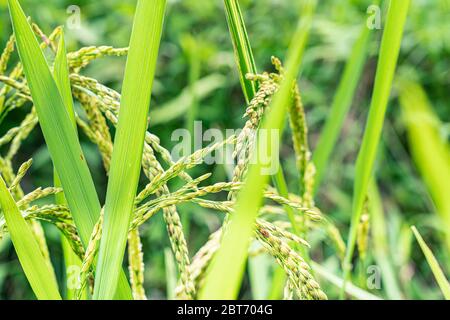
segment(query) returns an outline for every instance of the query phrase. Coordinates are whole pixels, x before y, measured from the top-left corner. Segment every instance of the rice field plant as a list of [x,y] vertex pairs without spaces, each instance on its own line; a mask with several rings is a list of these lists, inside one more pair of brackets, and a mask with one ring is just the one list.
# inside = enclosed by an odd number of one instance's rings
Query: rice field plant
[[[412,71],[405,67],[403,51],[413,50],[408,17],[416,14],[413,0],[378,0],[380,29],[368,28],[365,5],[335,4],[351,7],[357,17],[341,76],[333,78],[333,90],[315,90],[311,66],[322,54],[318,34],[338,32],[326,26],[325,6],[318,0],[301,0],[288,9],[279,4],[290,21],[284,47],[260,55],[256,25],[246,10],[265,10],[249,1],[225,0],[196,9],[195,1],[185,8],[205,17],[210,7],[215,20],[219,17],[224,25],[219,39],[227,43],[227,53],[208,47],[208,40],[191,34],[179,36],[180,21],[187,21],[186,14],[176,13],[177,5],[165,0],[138,0],[129,2],[129,26],[123,47],[86,42],[90,39],[82,28],[83,44],[70,51],[71,28],[42,23],[25,1],[8,0],[4,9],[10,26],[3,50],[0,57],[0,297],[48,300],[143,300],[160,298],[190,300],[279,299],[292,300],[449,298],[449,244],[448,175],[450,162],[444,124],[438,119],[423,87],[407,77]],[[404,217],[392,197],[387,198],[384,181],[385,171],[376,164],[392,146],[382,135],[393,116],[389,105],[400,103],[402,111],[393,118],[404,128],[409,144],[399,141],[394,149],[416,165],[420,175],[411,174],[432,213]],[[191,140],[183,144],[181,153],[174,152],[173,136],[182,125],[190,138],[196,135],[197,121],[217,111],[220,117],[236,117],[224,127],[234,132],[222,139],[212,138],[199,146]],[[169,67],[175,48],[167,43],[174,33],[187,59],[188,84],[173,94],[173,82],[179,80],[179,69]],[[362,105],[360,135],[351,153],[337,142],[353,122],[352,108]],[[353,167],[347,187],[334,186],[329,176],[346,166],[332,158],[347,151]],[[332,97],[322,126],[318,126],[318,94]],[[27,149],[37,137],[42,141],[41,155]],[[114,73],[119,85],[112,84],[104,73],[120,64]],[[18,272],[12,277],[3,266],[12,264]],[[362,85],[369,87],[366,99],[360,99]],[[172,93],[162,103],[160,97],[165,89]],[[427,244],[415,227],[426,232]],[[214,111],[204,100],[216,103]]]

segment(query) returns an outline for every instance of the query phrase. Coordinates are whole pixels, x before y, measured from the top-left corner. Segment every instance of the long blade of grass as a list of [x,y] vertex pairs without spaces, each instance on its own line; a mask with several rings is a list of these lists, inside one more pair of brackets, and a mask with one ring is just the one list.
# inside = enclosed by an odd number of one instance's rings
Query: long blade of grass
[[[64,37],[64,33],[62,30],[60,37],[58,48],[55,59],[53,72],[53,76],[71,120],[74,127],[76,127],[73,99],[71,93],[71,87],[69,77],[69,70],[67,62],[66,51]],[[66,277],[68,278],[70,273],[81,269],[81,261],[73,251],[70,245],[63,235],[61,235],[61,241],[66,269]],[[76,289],[77,285],[70,282],[67,278],[66,285],[66,298],[72,300],[76,298]],[[55,203],[61,205],[68,205],[63,192],[55,195]],[[54,187],[62,187],[61,182],[57,174],[56,169],[54,169]],[[82,299],[86,299],[86,291],[85,289]]]
[[[248,174],[243,188],[238,195],[235,212],[231,217],[227,232],[223,236],[221,247],[212,261],[207,273],[204,287],[200,290],[199,299],[235,299],[238,294],[245,267],[248,251],[249,242],[252,234],[257,213],[262,203],[262,197],[264,189],[269,177],[263,174],[263,165],[258,156],[255,163],[250,165]],[[299,71],[311,24],[316,2],[308,0],[304,13],[296,31],[288,51],[286,69],[287,71],[278,91],[272,100],[269,111],[262,124],[261,130],[269,133],[264,138],[258,139],[255,154],[259,154],[262,149],[273,159],[274,151],[270,140],[272,132],[277,132],[279,140],[284,124],[288,105],[291,99],[292,85]]]
[[131,217],[139,179],[143,147],[152,88],[162,31],[166,0],[138,0],[124,79],[119,117],[111,163],[110,176],[108,184],[105,207],[105,220],[100,245],[98,263],[95,280],[94,299],[111,299],[116,287],[123,259]]
[[427,245],[418,231],[414,225],[411,228],[422,250],[431,269],[440,288],[446,300],[450,300],[450,283],[446,278],[438,262],[430,248]]
[[383,281],[387,296],[390,299],[398,300],[403,298],[393,265],[390,258],[392,253],[389,251],[389,247],[387,241],[388,238],[386,220],[385,222],[382,200],[376,183],[373,179],[369,186],[368,194],[369,198],[368,205],[371,218],[374,253],[375,260],[380,267]]
[[[17,0],[8,0],[10,14],[20,58],[23,65],[25,74],[37,112],[41,128],[54,165],[57,171],[75,223],[83,243],[87,245],[93,228],[100,214],[100,205],[92,178],[79,142],[76,131],[43,53],[21,7]],[[125,300],[131,298],[131,291],[123,274],[117,297]]]
[[41,253],[39,246],[34,237],[27,223],[23,217],[7,187],[2,177],[0,175],[0,203],[9,232],[13,244],[21,265],[34,293],[38,299],[49,300],[59,300],[61,299],[56,282],[44,258]]
[[440,132],[442,125],[439,119],[433,111],[425,92],[420,85],[412,81],[402,80],[400,84],[400,103],[402,108],[403,118],[407,129],[409,144],[414,161],[420,172],[434,202],[438,213],[444,225],[443,229],[446,237],[446,243],[448,251],[450,252],[450,199],[448,195],[450,188],[450,146]]
[[239,5],[238,0],[224,0],[228,25],[233,45],[235,57],[239,70],[239,75],[242,88],[247,104],[252,100],[257,90],[256,83],[247,79],[245,74],[249,73],[256,74],[256,67],[245,25],[241,10]]
[[323,178],[328,162],[329,158],[338,138],[343,125],[353,100],[367,57],[368,47],[371,37],[371,30],[364,24],[359,36],[354,45],[345,67],[343,75],[341,79],[329,113],[324,127],[322,131],[313,155],[313,161],[316,167],[315,186],[315,191],[317,191]]
[[74,108],[73,100],[71,92],[71,86],[69,76],[69,69],[67,61],[66,50],[65,46],[64,33],[65,32],[61,31],[58,47],[54,63],[53,71],[53,75],[56,84],[73,126],[76,127]]
[[[238,0],[224,0],[226,14],[230,35],[233,45],[236,63],[238,67],[242,90],[244,94],[247,105],[253,99],[257,91],[256,83],[246,78],[246,74],[256,74],[257,72],[255,61],[242,13]],[[287,184],[284,177],[282,168],[280,167],[277,173],[272,178],[277,189],[283,197],[287,197],[288,193]],[[292,208],[286,206],[285,208],[290,217],[295,217]],[[292,228],[296,228],[295,223]]]
[[[230,35],[233,45],[236,63],[238,67],[242,90],[247,104],[254,98],[257,90],[257,86],[255,82],[247,79],[245,74],[256,74],[257,72],[255,61],[242,13],[238,0],[224,0],[225,8]],[[283,168],[280,162],[278,172],[272,176],[272,181],[281,196],[288,198],[288,189],[283,172]],[[286,211],[291,222],[294,233],[300,235],[299,230],[295,221],[295,212],[290,206],[284,206],[285,211]],[[305,259],[308,256],[305,248],[301,247],[299,249]],[[282,277],[273,280],[279,281]]]
[[[78,227],[83,238],[91,232],[90,224],[96,223],[92,218],[97,214],[90,211],[100,212],[100,205],[96,195],[95,188],[78,141],[77,135],[58,89],[42,52],[35,37],[17,0],[9,0],[10,12],[19,53],[37,112],[43,133],[50,153],[55,166],[58,170],[68,201],[75,219],[81,222]],[[85,222],[92,219],[91,223]],[[76,219],[81,216],[81,219]]]
[[365,198],[367,194],[370,179],[372,175],[376,152],[380,138],[391,89],[393,79],[399,54],[402,37],[408,11],[410,0],[397,0],[389,2],[388,14],[381,44],[380,53],[376,74],[375,84],[369,114],[360,151],[357,159],[354,186],[354,194],[353,199],[351,224],[348,238],[347,249],[343,264],[344,272],[344,281],[347,280],[351,272],[351,261],[355,246],[357,235],[357,231]]

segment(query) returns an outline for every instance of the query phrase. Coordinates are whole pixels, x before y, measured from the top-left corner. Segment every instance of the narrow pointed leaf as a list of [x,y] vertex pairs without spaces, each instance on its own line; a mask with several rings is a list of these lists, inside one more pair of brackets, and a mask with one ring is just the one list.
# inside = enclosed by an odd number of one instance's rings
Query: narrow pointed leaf
[[[53,74],[56,84],[63,99],[65,107],[66,107],[74,127],[76,127],[75,116],[69,76],[69,70],[67,62],[66,51],[64,38],[64,34],[62,31],[60,38],[54,64]],[[73,251],[68,241],[63,234],[61,236],[61,242],[66,270],[66,277],[69,278],[69,273],[81,269],[81,261],[77,255]],[[76,297],[76,286],[72,287],[71,286],[69,279],[66,280],[66,298],[73,301]],[[67,202],[63,193],[57,193],[55,197],[56,204],[63,205],[67,205]],[[60,180],[55,169],[54,172],[54,187],[62,187]],[[85,293],[82,299],[86,298]]]
[[324,127],[322,131],[313,156],[313,161],[316,167],[315,188],[316,192],[319,187],[325,172],[329,158],[338,138],[349,110],[352,104],[355,92],[366,61],[371,32],[369,28],[364,24],[360,34],[354,45],[350,56],[347,62],[329,113]]
[[247,73],[256,73],[256,67],[250,43],[248,37],[242,13],[239,5],[238,0],[224,0],[228,25],[233,45],[235,57],[239,68],[239,75],[242,88],[247,104],[249,103],[254,96],[257,90],[256,83],[245,78]]
[[450,199],[448,195],[450,188],[450,147],[446,139],[441,133],[442,124],[440,120],[434,112],[426,94],[422,87],[419,84],[403,79],[400,85],[400,102],[402,109],[403,118],[407,129],[409,145],[413,159],[424,181],[436,207],[437,212],[443,224],[443,230],[445,234],[447,250],[450,252]]
[[[230,35],[233,45],[236,63],[238,67],[241,85],[247,105],[248,105],[255,95],[257,91],[257,83],[246,78],[246,74],[256,74],[257,72],[255,61],[242,13],[238,0],[224,0],[225,8]],[[281,196],[288,198],[288,187],[283,173],[284,171],[280,162],[278,172],[272,176],[273,183]],[[288,206],[284,206],[289,218],[295,234],[299,235],[300,234],[295,221],[295,213],[292,208]],[[304,247],[299,248],[305,258],[307,255]],[[275,277],[273,281],[279,281],[279,277]]]
[[111,163],[110,175],[107,190],[105,209],[105,220],[100,245],[98,263],[95,280],[94,299],[110,299],[117,285],[119,273],[121,269],[134,202],[140,173],[142,154],[151,94],[163,24],[166,0],[138,0],[123,84],[120,112]]
[[76,125],[74,109],[74,105],[71,91],[71,87],[69,75],[69,69],[67,59],[65,44],[64,35],[63,30],[61,33],[57,51],[54,63],[53,72],[53,76],[58,89],[71,121],[75,128]]
[[[253,54],[247,32],[241,9],[240,8],[238,0],[224,0],[224,2],[229,29],[230,35],[233,45],[235,56],[236,64],[238,67],[242,90],[246,99],[247,106],[256,94],[257,86],[255,82],[246,78],[246,74],[256,74],[257,72]],[[272,176],[275,185],[280,195],[287,198],[288,196],[288,191],[287,184],[284,177],[283,170],[280,163],[280,167],[276,175]],[[287,212],[289,216],[296,234],[299,234],[293,219],[294,215],[292,208],[285,206],[284,208]]]
[[450,286],[449,282],[446,278],[438,262],[430,248],[427,245],[418,231],[414,225],[411,228],[422,250],[431,269],[440,288],[446,300],[450,300]]
[[19,54],[38,115],[40,124],[53,162],[60,176],[66,197],[83,241],[87,241],[96,217],[100,211],[100,206],[91,176],[78,140],[77,134],[49,68],[44,56],[20,6],[17,0],[9,0],[10,11]]
[[368,202],[371,221],[374,252],[374,257],[381,270],[381,274],[383,281],[383,285],[385,288],[388,299],[398,300],[403,298],[395,269],[391,259],[392,255],[388,243],[387,225],[385,220],[382,200],[376,182],[372,179],[369,186],[368,196],[369,200]]
[[22,215],[10,193],[2,177],[0,175],[0,206],[3,211],[4,216],[9,232],[13,244],[21,265],[30,284],[34,293],[38,299],[51,300],[59,300],[61,299],[56,282],[49,268],[29,227]]
[[390,0],[389,5],[386,23],[383,34],[380,50],[380,54],[376,73],[375,84],[368,118],[361,148],[358,155],[356,166],[351,224],[348,239],[346,255],[344,259],[344,281],[348,279],[351,271],[351,261],[356,243],[357,231],[364,203],[367,193],[371,176],[372,176],[376,153],[380,138],[391,89],[393,79],[399,54],[402,37],[410,2],[410,0]]
[[[54,165],[58,173],[72,215],[83,243],[87,245],[92,230],[100,214],[100,205],[92,178],[79,142],[76,131],[58,88],[43,53],[22,9],[17,0],[8,0],[10,14],[20,58],[23,65],[25,74],[37,112],[41,128]],[[131,291],[123,276],[118,293],[118,298],[126,299],[131,298]]]
[[[232,216],[227,230],[223,237],[221,247],[214,258],[208,270],[205,281],[199,295],[199,299],[237,299],[246,263],[250,238],[252,234],[257,213],[262,203],[262,195],[269,176],[264,174],[263,167],[260,157],[256,157],[255,163],[250,165],[248,174],[243,188],[238,195],[235,212]],[[311,24],[316,1],[308,1],[304,13],[296,31],[288,51],[285,77],[271,103],[270,111],[264,119],[261,128],[268,133],[264,138],[258,140],[255,154],[260,154],[261,149],[272,159],[275,151],[272,147],[271,135],[274,131],[278,133],[278,139],[280,138],[286,116],[287,108],[291,98],[292,84],[299,71]]]

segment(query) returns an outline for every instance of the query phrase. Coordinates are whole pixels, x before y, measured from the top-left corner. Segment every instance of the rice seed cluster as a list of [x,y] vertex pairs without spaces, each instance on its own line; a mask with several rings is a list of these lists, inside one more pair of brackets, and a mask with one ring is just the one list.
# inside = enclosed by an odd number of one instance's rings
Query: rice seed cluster
[[[237,191],[241,189],[254,147],[257,131],[273,95],[277,92],[284,70],[278,58],[272,58],[276,73],[248,74],[247,78],[257,83],[258,91],[247,107],[244,116],[247,120],[241,133],[222,142],[210,145],[175,162],[171,157],[170,152],[162,146],[158,137],[150,132],[146,133],[142,162],[143,173],[148,180],[147,185],[136,195],[134,212],[128,236],[128,269],[134,299],[146,299],[144,287],[144,260],[139,227],[162,210],[179,274],[179,281],[176,293],[178,298],[195,299],[211,259],[219,248],[224,228],[213,233],[205,244],[191,259],[177,207],[180,203],[190,202],[219,212],[227,216],[232,215]],[[32,164],[32,160],[23,163],[16,172],[13,167],[14,159],[23,142],[36,127],[38,120],[20,62],[8,73],[10,58],[14,51],[14,39],[12,35],[0,57],[0,122],[13,110],[31,106],[29,112],[18,126],[9,129],[0,139],[0,147],[7,149],[6,156],[0,155],[0,172],[7,184],[23,216],[30,224],[44,256],[50,262],[48,250],[40,221],[51,223],[58,228],[68,241],[72,249],[82,262],[80,275],[81,287],[76,295],[80,298],[86,286],[92,289],[96,257],[102,232],[103,214],[95,226],[86,250],[84,249],[69,210],[66,205],[48,204],[44,205],[34,204],[37,200],[56,195],[64,190],[51,187],[40,187],[25,195],[20,184]],[[308,248],[308,242],[293,232],[284,208],[289,207],[295,211],[297,219],[326,230],[342,254],[345,249],[337,229],[326,219],[312,201],[312,192],[314,181],[314,168],[310,160],[305,115],[298,87],[293,85],[290,121],[296,159],[302,178],[302,197],[294,196],[282,197],[269,185],[263,195],[267,203],[262,207],[255,226],[254,241],[259,241],[266,252],[270,253],[287,274],[286,297],[304,299],[326,299],[305,258],[289,245],[294,244]],[[97,59],[108,56],[127,56],[128,49],[103,46],[83,48],[67,55],[73,94],[81,106],[76,113],[76,125],[99,150],[106,173],[109,169],[113,145],[109,125],[117,126],[121,94],[95,80],[80,74],[83,69]],[[200,185],[212,174],[193,178],[188,174],[188,170],[203,163],[203,159],[212,152],[228,144],[235,145],[234,153],[236,164],[232,180],[204,186]],[[57,27],[48,37],[33,23],[33,30],[42,41],[41,48],[56,52],[61,29]],[[182,179],[185,185],[174,191],[169,189],[168,182],[176,178]],[[0,212],[0,239],[8,230],[3,214]],[[207,199],[211,194],[225,194],[225,199],[221,201]],[[361,228],[361,240],[366,234],[366,228]],[[364,249],[362,239],[360,247]]]

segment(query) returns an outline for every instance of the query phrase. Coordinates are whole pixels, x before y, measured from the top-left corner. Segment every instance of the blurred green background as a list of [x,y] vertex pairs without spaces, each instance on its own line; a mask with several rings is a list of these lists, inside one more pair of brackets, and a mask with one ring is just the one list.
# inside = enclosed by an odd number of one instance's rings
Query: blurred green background
[[[175,144],[170,138],[173,130],[188,126],[192,117],[203,122],[203,128],[238,128],[243,126],[245,105],[239,82],[222,1],[218,0],[169,0],[151,109],[150,131],[158,135],[169,150]],[[397,91],[394,87],[383,132],[383,139],[377,162],[377,175],[386,215],[387,239],[391,256],[404,297],[419,299],[441,298],[439,290],[418,246],[410,233],[409,224],[417,226],[446,271],[450,270],[448,253],[443,246],[442,231],[433,202],[412,158],[397,97]],[[357,36],[367,17],[366,9],[372,1],[354,0],[342,1],[320,0],[300,79],[300,85],[308,119],[311,146],[313,150],[325,121],[344,66]],[[450,135],[450,0],[414,0],[410,10],[400,56],[397,74],[421,83],[441,123],[440,135],[448,144]],[[376,65],[376,57],[382,30],[374,30],[368,59],[341,136],[334,151],[316,202],[323,212],[334,221],[346,239],[350,219],[354,166],[367,116]],[[21,0],[22,7],[48,35],[57,25],[65,25],[71,14],[66,9],[75,4],[81,9],[81,29],[66,29],[66,41],[69,51],[93,45],[127,46],[131,28],[135,1],[74,1],[52,0],[42,1]],[[270,58],[273,54],[283,59],[297,21],[300,4],[299,0],[240,0],[259,72],[271,69]],[[146,287],[149,298],[166,298],[166,283],[164,250],[170,247],[161,215],[157,215],[142,228],[146,274]],[[37,129],[25,143],[16,159],[15,167],[33,156],[34,164],[24,181],[24,191],[32,191],[35,187],[52,185],[52,167],[41,133]],[[0,241],[0,299],[18,299],[33,297],[9,241]],[[188,237],[189,248],[193,254],[220,224],[219,214],[185,204],[179,208]],[[121,89],[125,58],[104,58],[93,63],[82,72],[117,90]],[[321,242],[325,235],[319,233],[310,235],[313,248],[312,257],[336,273],[340,274],[338,260],[331,245]],[[97,185],[100,197],[103,202],[107,182],[97,149],[82,136],[83,145]],[[290,190],[296,190],[296,168],[290,140],[286,139],[281,153]],[[46,225],[49,244],[57,274],[62,279],[64,272],[58,231]],[[11,33],[6,1],[0,0],[0,49],[4,46]],[[0,136],[23,119],[26,110],[18,110],[11,113],[0,125]],[[226,168],[220,165],[195,170],[195,175],[213,170],[212,182],[228,180]],[[322,280],[325,293],[337,292],[336,288]],[[198,83],[202,92],[193,95],[188,85]],[[247,282],[243,290],[243,297],[252,298]],[[385,298],[385,289],[372,291]],[[444,195],[450,196],[450,190],[442,190]]]

